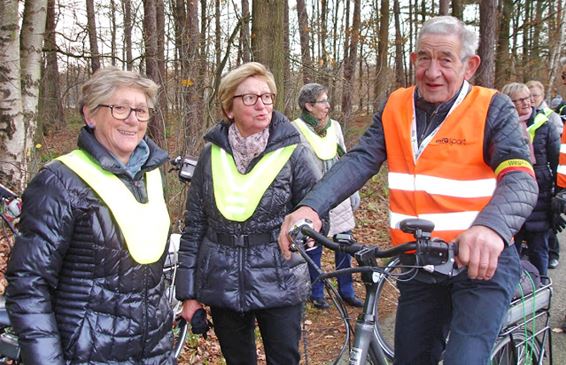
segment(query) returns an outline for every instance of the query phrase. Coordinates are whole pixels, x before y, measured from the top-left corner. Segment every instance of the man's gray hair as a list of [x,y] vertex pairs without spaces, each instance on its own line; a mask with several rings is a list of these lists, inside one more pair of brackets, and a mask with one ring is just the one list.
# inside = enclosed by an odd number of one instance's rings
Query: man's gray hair
[[566,66],[566,57],[562,57],[561,59],[560,57],[560,62],[561,66]]
[[301,88],[299,92],[298,102],[300,107],[303,111],[307,111],[306,107],[306,103],[315,103],[320,95],[329,91],[327,87],[317,83],[308,83]]
[[417,41],[417,50],[418,50],[422,36],[430,34],[451,35],[458,36],[461,46],[461,52],[460,57],[462,60],[475,54],[478,47],[478,42],[479,42],[477,34],[473,31],[465,26],[463,22],[457,18],[450,16],[439,16],[428,19],[424,24],[419,33]]

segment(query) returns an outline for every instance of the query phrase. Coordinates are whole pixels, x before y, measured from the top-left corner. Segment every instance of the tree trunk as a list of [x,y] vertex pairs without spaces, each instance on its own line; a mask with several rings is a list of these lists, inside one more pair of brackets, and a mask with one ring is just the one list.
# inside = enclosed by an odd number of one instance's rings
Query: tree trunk
[[480,38],[479,51],[478,53],[481,59],[481,63],[475,79],[475,83],[481,86],[493,88],[495,83],[495,46],[497,19],[497,0],[484,0],[480,2]]
[[308,14],[305,7],[305,0],[297,0],[297,8],[299,28],[299,33],[301,49],[301,53],[303,80],[304,85],[313,81],[312,72],[312,68],[309,44],[310,34],[309,24],[308,19]]
[[132,70],[133,57],[132,52],[132,23],[131,4],[131,0],[123,0],[123,8],[124,16],[123,14],[124,30],[125,58],[127,70]]
[[23,109],[20,70],[19,23],[18,8],[18,0],[5,0],[0,3],[0,63],[3,67],[0,67],[0,106],[0,180],[16,191],[22,191],[25,184],[24,173],[27,169],[25,158],[25,131]]
[[[45,33],[47,9],[47,0],[26,0],[25,3],[20,42],[21,72],[22,90],[22,109],[24,114],[25,140],[24,151],[27,159],[31,158],[34,147],[34,141],[37,128],[37,114],[39,98],[39,93],[42,59],[42,52]],[[25,170],[25,180],[27,180],[31,171]]]
[[249,4],[248,0],[241,0],[242,12],[242,19],[245,20],[241,23],[240,34],[240,46],[238,50],[238,59],[242,61],[243,63],[251,61],[250,54],[250,47],[251,49],[250,40],[250,26],[249,28],[250,19]]
[[360,35],[360,29],[361,7],[360,0],[354,0],[354,9],[352,27],[348,33],[350,41],[347,56],[344,61],[344,80],[342,98],[342,105],[343,122],[346,127],[349,123],[352,111],[352,92],[346,92],[354,89],[353,84],[354,86],[353,79],[355,74],[357,55],[357,51]]
[[440,0],[439,3],[439,15],[449,15],[449,5],[450,1],[448,0]]
[[[145,56],[146,72],[147,76],[161,86],[162,86],[159,69],[158,38],[164,35],[160,35],[157,28],[157,2],[161,0],[143,0],[144,9],[143,28],[143,34],[145,49]],[[157,109],[151,122],[148,126],[148,134],[158,145],[163,146],[164,142],[164,123],[163,114],[160,105],[156,105]]]
[[112,66],[116,66],[116,33],[117,29],[116,14],[116,9],[115,0],[110,0],[110,7],[111,29],[111,62]]
[[463,0],[452,0],[452,15],[457,18],[459,19],[463,19],[463,11],[464,9]]
[[379,14],[380,14],[378,49],[376,64],[376,79],[374,83],[374,88],[375,102],[373,106],[375,111],[384,99],[387,91],[387,83],[385,82],[387,74],[388,66],[387,62],[389,46],[389,32],[390,20],[389,16],[390,12],[388,0],[382,0]]
[[96,23],[94,7],[93,0],[86,0],[87,20],[87,25],[91,56],[91,70],[93,74],[95,72],[101,67],[99,49],[98,51],[97,36]]
[[285,106],[285,86],[284,80],[285,54],[274,50],[284,50],[284,5],[282,1],[274,0],[254,0],[252,6],[252,48],[254,60],[267,66],[273,74],[278,90],[276,100],[275,109],[283,111]]
[[404,72],[403,63],[404,52],[403,47],[403,38],[401,33],[400,16],[400,8],[398,0],[394,0],[394,8],[395,30],[396,34],[395,35],[395,72],[396,86],[397,88],[406,86],[405,76]]
[[556,0],[555,20],[555,30],[550,32],[550,60],[549,65],[550,73],[548,83],[548,87],[546,88],[547,96],[550,96],[552,91],[551,85],[553,85],[556,78],[557,73],[560,74],[561,70],[559,61],[561,46],[566,40],[566,7],[564,7],[562,0]]
[[43,134],[49,134],[53,131],[60,130],[66,126],[63,106],[61,98],[61,90],[58,65],[56,37],[56,25],[55,0],[48,0],[47,5],[47,13],[45,41],[45,67],[42,79],[42,90],[39,107],[39,119],[42,123]]
[[184,33],[186,40],[184,43],[188,46],[183,56],[184,64],[184,68],[183,72],[186,89],[185,99],[186,103],[185,132],[184,144],[186,153],[195,154],[201,143],[201,127],[203,120],[203,105],[202,96],[199,91],[204,86],[199,84],[200,71],[202,66],[200,64],[201,60],[200,55],[201,37],[205,37],[200,33],[199,24],[198,2],[195,0],[189,0],[187,4],[187,26]]
[[495,70],[495,87],[499,89],[508,82],[510,81],[510,75],[511,65],[509,44],[511,15],[513,7],[513,0],[502,0],[500,6],[501,12],[498,18],[499,27],[497,49],[496,47]]

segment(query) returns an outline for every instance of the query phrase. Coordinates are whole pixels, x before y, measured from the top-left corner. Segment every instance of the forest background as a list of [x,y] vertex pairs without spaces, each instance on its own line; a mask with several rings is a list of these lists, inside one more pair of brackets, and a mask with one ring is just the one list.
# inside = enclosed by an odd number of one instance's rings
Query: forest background
[[[561,93],[566,98],[566,89],[561,82],[559,59],[566,56],[566,12],[564,0],[455,0],[451,1],[385,0],[199,0],[0,0],[0,181],[20,194],[29,180],[45,162],[74,148],[78,131],[84,125],[76,108],[80,87],[97,69],[111,65],[145,74],[161,85],[156,115],[149,125],[149,135],[173,156],[199,153],[203,134],[220,119],[216,94],[222,74],[245,62],[256,61],[266,64],[274,74],[278,89],[276,107],[292,119],[300,114],[296,100],[300,87],[308,81],[328,85],[333,117],[341,122],[349,145],[353,144],[369,123],[374,110],[392,90],[412,84],[415,73],[408,57],[415,44],[417,33],[425,20],[439,14],[455,15],[480,34],[479,54],[483,62],[472,83],[497,88],[513,81],[540,80],[545,87],[547,100]],[[387,242],[382,223],[386,220],[383,176],[379,176],[364,188],[362,208],[356,213],[358,224],[355,233],[367,242]],[[307,311],[312,364],[335,357],[340,321],[338,316]],[[193,339],[182,363],[213,363],[220,357],[217,342]],[[166,187],[171,216],[178,222],[181,217],[187,188],[170,175]]]
[[158,112],[149,126],[149,135],[172,154],[197,154],[202,145],[202,134],[219,119],[216,92],[221,76],[243,62],[258,61],[267,65],[275,75],[278,89],[276,108],[292,118],[298,116],[297,93],[303,83],[315,81],[329,86],[334,118],[340,120],[347,134],[354,119],[372,115],[376,106],[394,89],[412,83],[414,71],[407,57],[414,46],[417,32],[426,19],[437,14],[450,14],[462,19],[481,34],[479,52],[482,63],[473,83],[498,88],[508,82],[538,79],[546,86],[548,98],[560,93],[559,58],[566,54],[565,5],[562,0],[487,0],[483,1],[351,0],[290,1],[272,0],[200,0],[1,0],[0,6],[0,180],[20,192],[44,161],[54,156],[39,148],[46,136],[62,130],[76,130],[81,124],[76,105],[81,83],[100,67],[112,65],[146,74],[160,85]]

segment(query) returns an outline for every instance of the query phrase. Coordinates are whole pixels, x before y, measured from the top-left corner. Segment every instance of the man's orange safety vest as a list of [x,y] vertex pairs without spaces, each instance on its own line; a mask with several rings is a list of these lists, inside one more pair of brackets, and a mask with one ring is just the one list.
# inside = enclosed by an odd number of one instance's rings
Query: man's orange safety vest
[[431,220],[435,225],[433,236],[449,242],[471,226],[480,211],[489,203],[496,186],[496,175],[490,166],[485,163],[483,154],[484,134],[488,109],[495,90],[474,86],[469,93],[458,100],[451,111],[437,130],[421,144],[426,145],[417,153],[415,112],[414,107],[414,97],[415,87],[395,91],[389,98],[382,115],[382,120],[386,143],[388,170],[388,181],[390,192],[390,232],[392,243],[396,245],[414,240],[411,236],[402,232],[398,227],[398,223],[405,218],[421,218]]

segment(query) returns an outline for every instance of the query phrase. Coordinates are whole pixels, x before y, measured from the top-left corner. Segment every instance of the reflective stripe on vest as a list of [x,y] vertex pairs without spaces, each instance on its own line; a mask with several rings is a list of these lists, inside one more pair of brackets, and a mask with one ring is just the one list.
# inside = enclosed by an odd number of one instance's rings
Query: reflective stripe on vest
[[400,231],[397,224],[403,219],[416,217],[431,220],[435,225],[433,236],[450,242],[462,232],[471,226],[478,214],[490,200],[496,185],[495,173],[483,160],[483,146],[485,123],[489,106],[495,91],[474,86],[461,102],[455,106],[415,161],[411,139],[412,127],[415,122],[414,107],[414,88],[396,90],[389,98],[382,115],[387,154],[390,209],[390,234],[393,245],[414,240],[411,236]]
[[331,120],[331,124],[327,130],[326,135],[322,137],[312,130],[302,119],[298,118],[292,122],[309,143],[312,149],[320,160],[331,160],[337,155],[338,141],[335,124],[337,121]]
[[265,154],[248,174],[242,174],[238,171],[232,156],[218,146],[213,144],[211,148],[211,164],[214,195],[217,208],[225,218],[232,221],[243,222],[252,216],[265,192],[272,183],[292,154],[297,145],[290,145]]
[[148,202],[144,204],[137,201],[131,192],[117,176],[103,169],[82,150],[76,150],[57,158],[73,171],[96,192],[109,209],[125,239],[128,251],[134,260],[140,264],[150,264],[159,260],[165,250],[170,224],[170,220],[164,197],[160,171],[156,169],[146,172],[146,182]]
[[557,186],[562,189],[566,188],[566,130],[561,137],[561,141],[559,159],[559,164],[557,170]]
[[548,117],[545,112],[541,113],[538,113],[535,117],[533,124],[526,128],[529,134],[531,142],[533,142],[536,134],[537,129],[541,127],[542,125],[548,121]]

